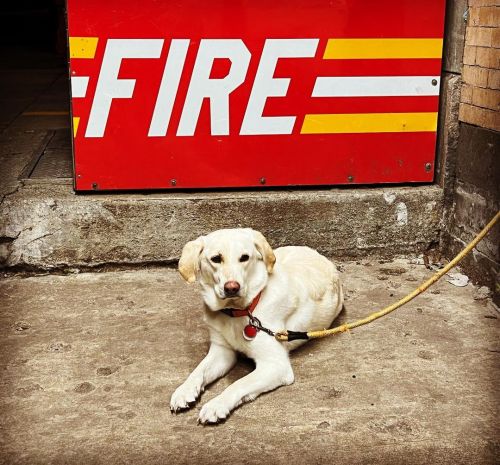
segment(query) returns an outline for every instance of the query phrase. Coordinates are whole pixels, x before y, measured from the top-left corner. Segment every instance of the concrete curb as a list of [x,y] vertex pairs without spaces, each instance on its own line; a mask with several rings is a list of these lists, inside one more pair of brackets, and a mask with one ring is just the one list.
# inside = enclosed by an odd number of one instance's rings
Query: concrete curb
[[210,231],[225,227],[252,227],[263,232],[274,247],[285,245],[308,245],[330,256],[348,258],[414,253],[438,238],[442,206],[442,190],[436,186],[292,191],[183,193],[96,195],[75,195],[67,184],[53,185],[36,183],[27,185],[5,198],[0,208],[0,261],[3,267],[20,267],[48,269],[109,264],[157,263],[177,260],[185,242]]

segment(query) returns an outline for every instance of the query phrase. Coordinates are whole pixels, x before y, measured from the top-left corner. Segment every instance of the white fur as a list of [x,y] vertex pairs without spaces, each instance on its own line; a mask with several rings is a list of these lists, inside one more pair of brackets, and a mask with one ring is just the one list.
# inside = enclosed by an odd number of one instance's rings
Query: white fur
[[[184,249],[178,269],[188,282],[200,279],[205,307],[205,320],[209,328],[211,344],[208,354],[171,397],[171,410],[175,412],[188,408],[194,403],[206,386],[227,373],[236,364],[236,353],[240,352],[255,361],[256,367],[254,371],[234,383],[202,407],[199,417],[201,423],[215,423],[227,417],[233,409],[242,403],[254,399],[262,393],[293,382],[295,377],[287,354],[305,341],[298,341],[281,343],[261,330],[251,342],[243,338],[243,329],[248,323],[248,317],[229,317],[218,310],[225,308],[246,308],[258,293],[262,291],[260,300],[253,314],[262,322],[263,326],[275,331],[283,329],[304,331],[328,328],[339,313],[343,304],[343,295],[338,271],[328,259],[308,247],[283,247],[272,251],[264,237],[259,233],[250,229],[227,229],[213,232],[187,244]],[[241,285],[240,296],[233,298],[224,298],[224,283],[235,280]],[[219,254],[224,258],[221,264],[212,263],[211,257]],[[238,261],[244,253],[251,257],[245,262]]]

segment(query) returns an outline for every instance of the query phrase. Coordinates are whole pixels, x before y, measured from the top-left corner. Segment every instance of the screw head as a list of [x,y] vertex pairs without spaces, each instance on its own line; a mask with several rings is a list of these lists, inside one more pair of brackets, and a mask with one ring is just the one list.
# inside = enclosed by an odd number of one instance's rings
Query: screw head
[[176,179],[171,179],[170,183],[171,183],[172,186],[176,186],[177,182]]
[[431,169],[432,167],[432,164],[430,163],[426,163],[425,165],[425,169],[428,173]]
[[92,189],[94,190],[98,190],[99,188],[98,184],[94,182],[93,184],[92,182]]
[[437,86],[438,82],[436,79],[432,79],[431,83],[432,83],[433,86]]
[[261,184],[263,185],[267,182],[266,181],[265,177],[261,177],[259,181],[260,183]]
[[354,176],[350,175],[347,177],[348,182],[350,182],[350,183],[354,181]]

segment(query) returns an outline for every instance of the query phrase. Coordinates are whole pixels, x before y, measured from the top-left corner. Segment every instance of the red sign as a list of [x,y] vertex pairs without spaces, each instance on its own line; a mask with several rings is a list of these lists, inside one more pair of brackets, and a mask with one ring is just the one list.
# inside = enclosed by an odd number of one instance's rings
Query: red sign
[[363,0],[292,0],[271,2],[260,0],[199,2],[192,0],[166,1],[68,0],[68,14],[76,190],[203,188],[253,186],[323,185],[425,182],[433,181],[445,0],[380,0],[374,3]]

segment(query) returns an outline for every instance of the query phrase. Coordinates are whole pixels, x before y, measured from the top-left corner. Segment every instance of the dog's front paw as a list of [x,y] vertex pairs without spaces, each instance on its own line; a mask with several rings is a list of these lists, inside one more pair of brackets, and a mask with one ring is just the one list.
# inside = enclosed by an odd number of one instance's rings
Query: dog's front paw
[[219,396],[213,399],[205,404],[202,408],[199,415],[198,421],[202,424],[213,424],[217,423],[222,420],[226,419],[229,415],[231,410],[229,405]]
[[190,408],[194,404],[198,397],[201,391],[201,387],[197,384],[190,382],[185,382],[175,390],[171,397],[170,404],[170,408],[171,412],[177,413],[179,411],[184,410]]

